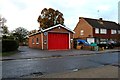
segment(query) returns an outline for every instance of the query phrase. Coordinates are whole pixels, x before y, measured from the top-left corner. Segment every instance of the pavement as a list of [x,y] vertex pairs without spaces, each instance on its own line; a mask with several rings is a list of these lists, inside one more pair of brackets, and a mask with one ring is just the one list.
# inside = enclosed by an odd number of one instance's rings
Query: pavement
[[118,67],[108,65],[106,66],[101,66],[96,68],[92,68],[80,70],[75,70],[71,72],[68,72],[56,73],[44,75],[35,77],[33,76],[30,77],[35,78],[118,78],[119,77],[118,74]]
[[110,53],[120,51],[118,48],[114,49],[109,49],[102,51],[97,51],[83,50],[79,50],[73,49],[69,50],[55,51],[56,50],[52,51],[46,50],[34,49],[30,48],[27,46],[20,46],[18,49],[17,53],[14,55],[7,57],[0,57],[0,59],[1,61],[8,60],[25,59],[29,59],[38,58],[44,58],[59,57],[70,56],[85,55],[99,54],[104,53]]

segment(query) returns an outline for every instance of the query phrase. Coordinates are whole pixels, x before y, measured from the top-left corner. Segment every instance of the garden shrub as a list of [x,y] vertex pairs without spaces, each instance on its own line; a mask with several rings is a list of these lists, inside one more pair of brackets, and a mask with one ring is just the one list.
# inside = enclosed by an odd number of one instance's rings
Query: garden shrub
[[2,42],[2,52],[13,51],[18,49],[18,45],[19,46],[17,41],[8,39],[3,39]]
[[73,48],[75,48],[76,50],[77,46],[77,39],[73,39]]
[[98,44],[96,45],[100,47],[100,48],[104,47],[104,50],[106,48],[107,44]]

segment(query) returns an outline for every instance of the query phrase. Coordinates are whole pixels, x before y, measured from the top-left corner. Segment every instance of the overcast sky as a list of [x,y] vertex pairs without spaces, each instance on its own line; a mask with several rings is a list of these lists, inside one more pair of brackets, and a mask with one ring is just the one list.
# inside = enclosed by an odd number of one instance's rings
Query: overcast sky
[[105,20],[114,21],[118,23],[118,4],[119,0],[0,0],[0,14],[7,19],[7,21],[6,25],[7,25],[9,30],[12,30],[18,27],[23,27],[30,31],[31,30],[38,29],[39,25],[37,21],[37,19],[40,14],[42,9],[45,8],[52,8],[56,10],[58,10],[63,13],[65,21],[65,25],[71,29],[73,30],[77,23],[79,19],[79,17],[82,17],[93,18],[97,19],[101,17]]

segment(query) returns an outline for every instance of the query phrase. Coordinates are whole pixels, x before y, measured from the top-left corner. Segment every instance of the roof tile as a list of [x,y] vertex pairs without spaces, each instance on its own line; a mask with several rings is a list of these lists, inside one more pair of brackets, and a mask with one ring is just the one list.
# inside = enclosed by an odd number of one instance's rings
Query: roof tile
[[97,19],[85,18],[84,18],[92,27],[97,28],[110,29],[119,29],[120,31],[120,25],[119,25],[115,22],[102,20]]

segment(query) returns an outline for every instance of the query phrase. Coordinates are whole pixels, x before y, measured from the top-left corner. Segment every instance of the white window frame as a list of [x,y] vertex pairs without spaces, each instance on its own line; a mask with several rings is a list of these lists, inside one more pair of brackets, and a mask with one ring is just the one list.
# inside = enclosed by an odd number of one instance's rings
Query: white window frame
[[39,44],[39,38],[36,38],[36,44]]
[[100,33],[103,34],[107,34],[107,29],[100,29]]
[[84,34],[84,30],[80,30],[80,35],[83,36]]
[[111,34],[117,34],[117,30],[111,30]]
[[34,44],[34,37],[32,40],[32,44]]
[[99,28],[95,28],[95,33],[98,34],[99,34]]

